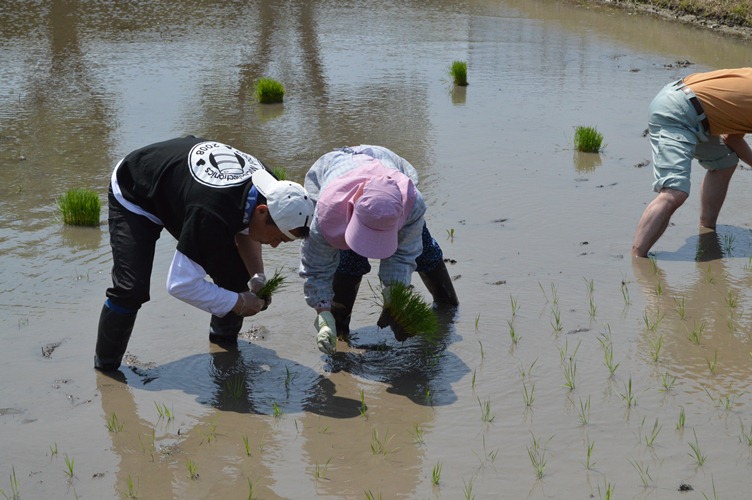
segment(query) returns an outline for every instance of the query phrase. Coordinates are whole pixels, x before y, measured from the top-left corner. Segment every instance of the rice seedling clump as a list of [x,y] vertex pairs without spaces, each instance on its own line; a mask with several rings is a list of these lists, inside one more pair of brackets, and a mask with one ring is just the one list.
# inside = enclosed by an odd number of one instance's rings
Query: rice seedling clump
[[449,72],[454,84],[458,86],[468,86],[467,75],[467,62],[457,60],[452,62],[449,68]]
[[574,141],[574,145],[577,150],[576,151],[598,153],[601,149],[603,138],[602,134],[594,127],[584,126],[577,126],[575,132]]
[[280,270],[276,270],[273,276],[267,280],[263,287],[255,294],[259,299],[266,300],[270,299],[273,294],[283,285],[285,278],[281,274]]
[[262,78],[257,82],[256,95],[258,102],[263,104],[272,103],[279,103],[283,102],[284,93],[285,93],[283,85],[279,82],[270,78]]
[[425,302],[421,295],[410,286],[400,283],[394,283],[382,291],[383,307],[402,328],[408,337],[420,335],[431,340],[435,339],[438,333],[438,319],[431,306]]
[[97,226],[100,222],[101,203],[97,195],[94,191],[86,189],[70,189],[57,199],[57,206],[65,224],[84,226]]

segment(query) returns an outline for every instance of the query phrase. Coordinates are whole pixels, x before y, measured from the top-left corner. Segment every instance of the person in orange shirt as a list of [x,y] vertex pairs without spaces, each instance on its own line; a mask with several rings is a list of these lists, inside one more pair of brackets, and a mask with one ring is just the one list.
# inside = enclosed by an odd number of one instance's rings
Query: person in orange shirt
[[693,74],[665,86],[652,101],[649,110],[649,135],[651,143],[655,181],[652,188],[659,194],[645,209],[639,221],[632,244],[632,256],[647,257],[648,252],[665,231],[673,214],[687,199],[690,191],[691,164],[694,157],[707,170],[701,186],[700,226],[713,230],[728,190],[729,183],[739,161],[752,165],[752,150],[743,137],[752,131],[752,68],[736,68]]

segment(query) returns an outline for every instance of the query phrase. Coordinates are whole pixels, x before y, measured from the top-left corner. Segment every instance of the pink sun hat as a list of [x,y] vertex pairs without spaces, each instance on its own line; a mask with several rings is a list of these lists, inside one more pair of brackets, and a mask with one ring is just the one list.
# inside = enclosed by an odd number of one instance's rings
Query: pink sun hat
[[397,170],[384,167],[377,159],[367,162],[362,166],[331,182],[324,188],[317,205],[318,221],[322,234],[329,244],[339,249],[349,249],[366,258],[383,259],[392,256],[398,248],[398,231],[403,227],[415,201],[416,191],[411,179]]

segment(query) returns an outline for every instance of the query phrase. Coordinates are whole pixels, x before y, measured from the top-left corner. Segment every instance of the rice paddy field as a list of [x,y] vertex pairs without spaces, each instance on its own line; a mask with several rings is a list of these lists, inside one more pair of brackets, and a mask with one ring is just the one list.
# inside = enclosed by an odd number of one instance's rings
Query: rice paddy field
[[[700,166],[692,171],[693,192],[647,260],[629,257],[636,220],[654,196],[646,125],[648,104],[664,84],[693,72],[751,65],[749,42],[715,32],[623,10],[546,0],[384,1],[145,1],[136,3],[6,0],[0,7],[0,166],[0,496],[7,498],[509,499],[746,498],[752,471],[752,236],[749,167],[736,172],[715,234],[698,230]],[[341,342],[333,357],[316,349],[313,312],[303,300],[295,243],[264,251],[267,271],[285,277],[268,310],[245,321],[237,350],[208,343],[208,315],[168,296],[163,286],[176,243],[166,232],[157,245],[150,302],[141,309],[122,371],[110,377],[92,369],[96,330],[111,265],[105,206],[98,227],[66,226],[57,213],[57,199],[69,189],[93,189],[105,203],[111,168],[124,154],[143,145],[188,133],[232,144],[300,182],[315,159],[334,148],[365,143],[388,146],[416,165],[428,206],[427,225],[443,249],[461,304],[456,310],[438,310],[438,343],[414,337],[402,343],[378,327],[376,260],[354,308],[350,346]],[[272,78],[285,86],[283,103],[259,104],[255,92],[260,78]],[[597,153],[577,151],[574,132],[583,125],[603,135]],[[454,61],[466,62],[467,86],[455,86],[449,69]],[[415,289],[429,297],[416,274]]]

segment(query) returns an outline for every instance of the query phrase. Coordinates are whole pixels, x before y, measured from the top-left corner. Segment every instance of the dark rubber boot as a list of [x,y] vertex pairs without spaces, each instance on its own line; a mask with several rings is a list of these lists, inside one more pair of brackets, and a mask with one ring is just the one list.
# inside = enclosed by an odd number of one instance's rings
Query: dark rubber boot
[[420,272],[419,274],[423,282],[432,296],[435,304],[440,305],[458,306],[459,302],[451,279],[445,264],[443,261],[430,272]]
[[210,342],[220,345],[237,345],[237,339],[243,323],[244,318],[231,311],[222,317],[212,315],[210,323],[210,327],[209,338]]
[[99,322],[94,362],[95,368],[102,371],[116,371],[120,366],[131,335],[136,318],[136,314],[125,314],[117,312],[112,309],[105,304],[102,309]]
[[334,294],[331,311],[335,319],[337,334],[338,337],[344,340],[348,339],[350,331],[349,327],[354,304],[362,278],[362,276],[352,276],[339,273],[335,273],[332,283]]

